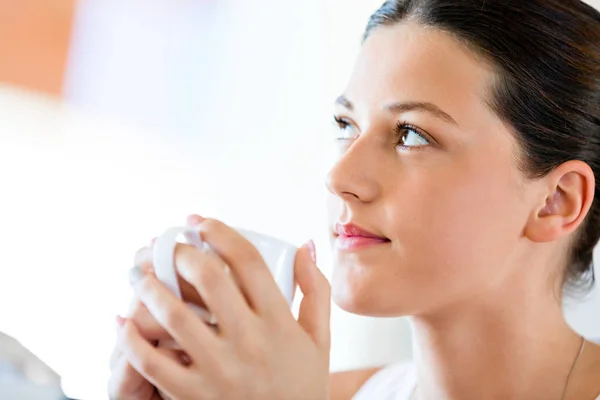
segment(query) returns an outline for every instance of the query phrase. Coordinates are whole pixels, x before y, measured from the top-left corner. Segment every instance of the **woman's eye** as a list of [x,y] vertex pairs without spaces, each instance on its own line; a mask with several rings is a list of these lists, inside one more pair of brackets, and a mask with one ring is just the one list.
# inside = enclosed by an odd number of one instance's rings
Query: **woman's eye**
[[399,124],[396,130],[399,138],[398,142],[398,146],[404,148],[413,148],[426,146],[430,144],[429,140],[415,128],[407,124]]
[[335,140],[350,140],[355,139],[358,135],[358,131],[356,127],[349,122],[342,118],[338,117],[334,117],[334,122],[336,127],[336,131]]

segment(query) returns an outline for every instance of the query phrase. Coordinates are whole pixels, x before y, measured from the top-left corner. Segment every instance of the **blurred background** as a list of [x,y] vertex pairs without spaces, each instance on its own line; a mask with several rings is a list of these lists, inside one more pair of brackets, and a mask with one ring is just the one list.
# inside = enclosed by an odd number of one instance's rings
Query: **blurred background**
[[[115,337],[114,316],[125,311],[131,294],[126,278],[136,250],[168,226],[183,223],[186,214],[195,212],[283,238],[299,245],[311,237],[316,241],[320,267],[329,276],[330,270],[324,201],[324,178],[331,161],[329,129],[333,99],[344,89],[369,14],[381,4],[381,0],[18,0],[0,0],[0,330],[0,388],[0,399],[34,399],[42,393],[79,399],[105,399],[109,357]],[[349,315],[334,307],[333,318],[332,370],[378,365],[407,358],[411,355],[410,332],[404,319],[374,319]],[[569,301],[565,306],[570,323],[586,336],[600,337],[600,291],[596,290],[582,302]],[[23,382],[43,389],[24,395]]]

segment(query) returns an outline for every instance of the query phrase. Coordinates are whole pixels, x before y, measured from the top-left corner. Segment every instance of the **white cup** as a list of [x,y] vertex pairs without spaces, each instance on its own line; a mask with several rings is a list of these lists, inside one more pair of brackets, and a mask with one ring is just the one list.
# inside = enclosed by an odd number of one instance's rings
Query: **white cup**
[[[270,271],[273,275],[279,288],[290,306],[294,295],[294,264],[297,248],[281,240],[262,234],[248,230],[236,228],[260,253]],[[168,229],[155,240],[153,247],[153,262],[156,275],[159,280],[178,297],[182,299],[181,291],[178,283],[176,269],[174,263],[174,252],[177,243],[187,243],[205,251],[212,251],[209,245],[201,239],[198,229],[190,227],[174,227]],[[207,310],[194,304],[187,303],[202,319],[212,324],[217,322],[213,315]]]

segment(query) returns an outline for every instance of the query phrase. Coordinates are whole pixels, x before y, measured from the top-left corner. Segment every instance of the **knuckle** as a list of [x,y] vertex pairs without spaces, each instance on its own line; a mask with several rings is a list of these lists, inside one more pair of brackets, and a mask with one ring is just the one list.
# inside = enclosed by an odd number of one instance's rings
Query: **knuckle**
[[264,261],[261,254],[256,247],[249,243],[248,246],[244,246],[244,248],[240,250],[240,259],[247,260],[247,264],[249,268],[258,268],[264,265]]
[[185,324],[187,316],[185,314],[185,309],[181,308],[170,307],[170,308],[166,310],[165,314],[164,321],[165,326],[174,331],[180,331]]
[[240,261],[243,262],[244,268],[253,269],[257,269],[264,268],[266,265],[264,260],[262,256],[258,250],[253,244],[248,241],[244,241],[235,250],[235,258]]
[[214,286],[218,284],[220,277],[216,265],[210,262],[204,262],[203,264],[194,269],[191,273],[194,280],[200,284],[200,286],[209,288]]

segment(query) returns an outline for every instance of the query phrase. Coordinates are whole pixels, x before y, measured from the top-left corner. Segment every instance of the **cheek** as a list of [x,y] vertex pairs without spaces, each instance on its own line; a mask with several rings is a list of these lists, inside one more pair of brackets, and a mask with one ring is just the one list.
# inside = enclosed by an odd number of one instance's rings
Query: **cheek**
[[405,209],[396,209],[397,215],[389,219],[393,221],[401,221],[395,227],[400,245],[400,251],[408,263],[418,267],[421,278],[433,281],[467,283],[480,281],[483,277],[490,278],[496,273],[500,273],[499,264],[510,256],[523,227],[523,208],[520,201],[518,179],[514,171],[506,167],[507,162],[491,157],[483,157],[446,169],[433,171],[419,170],[411,178],[403,192],[411,195],[398,196]]

